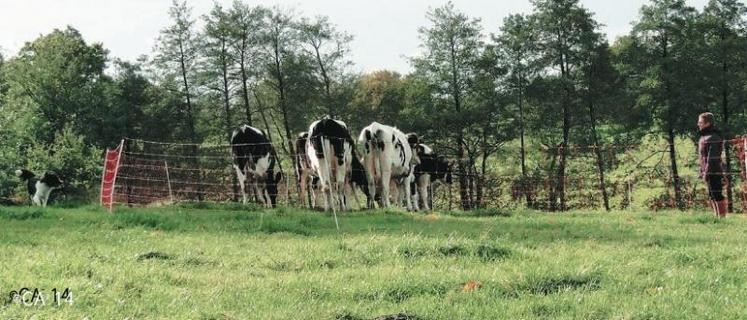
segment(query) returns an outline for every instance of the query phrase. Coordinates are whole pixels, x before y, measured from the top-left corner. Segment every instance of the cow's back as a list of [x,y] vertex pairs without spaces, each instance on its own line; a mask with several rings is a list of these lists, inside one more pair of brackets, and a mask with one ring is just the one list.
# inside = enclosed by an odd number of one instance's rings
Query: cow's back
[[251,170],[255,170],[257,162],[263,158],[267,158],[269,168],[274,162],[272,158],[274,151],[271,143],[265,134],[261,130],[247,125],[244,125],[233,132],[231,139],[232,151],[234,158],[234,164],[243,172],[245,172],[247,165]]

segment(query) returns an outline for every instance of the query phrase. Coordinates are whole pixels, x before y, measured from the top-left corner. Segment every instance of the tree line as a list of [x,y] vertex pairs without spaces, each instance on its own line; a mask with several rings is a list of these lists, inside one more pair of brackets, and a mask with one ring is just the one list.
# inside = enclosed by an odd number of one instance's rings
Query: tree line
[[[19,167],[59,170],[84,190],[96,185],[103,149],[117,144],[123,137],[202,144],[225,144],[234,128],[245,123],[264,129],[286,161],[294,162],[294,136],[324,114],[343,119],[355,132],[374,120],[418,133],[439,152],[454,160],[461,209],[481,208],[491,173],[498,167],[512,167],[518,185],[529,191],[538,175],[554,181],[541,202],[537,193],[523,191],[521,201],[532,207],[556,211],[566,210],[569,161],[575,146],[585,145],[603,207],[610,209],[606,172],[614,169],[615,146],[634,146],[651,135],[667,141],[668,175],[676,207],[685,208],[677,142],[694,138],[697,113],[714,111],[727,138],[743,133],[747,84],[747,8],[739,0],[711,0],[702,10],[691,7],[683,0],[652,0],[642,7],[630,33],[609,42],[594,14],[574,0],[532,0],[531,14],[513,14],[495,23],[494,33],[483,30],[481,21],[463,13],[450,2],[427,11],[428,24],[419,29],[420,54],[411,58],[412,72],[406,74],[385,70],[361,74],[351,70],[350,45],[353,38],[325,16],[310,17],[278,7],[252,6],[239,0],[226,7],[216,3],[210,11],[197,17],[184,1],[175,0],[169,10],[170,24],[160,32],[152,54],[130,62],[111,57],[101,43],[87,43],[74,27],[56,30],[28,42],[16,55],[0,59],[0,198],[19,192],[13,170]],[[727,171],[734,169],[730,159],[727,148]],[[541,157],[547,161],[533,161],[531,157]],[[498,157],[510,160],[495,164]]]

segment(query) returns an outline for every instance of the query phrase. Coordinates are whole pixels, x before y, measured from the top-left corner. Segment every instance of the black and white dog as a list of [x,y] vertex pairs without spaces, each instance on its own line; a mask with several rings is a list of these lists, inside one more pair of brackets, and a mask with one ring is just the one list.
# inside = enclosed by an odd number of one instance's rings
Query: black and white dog
[[55,190],[60,189],[64,186],[64,181],[61,176],[51,171],[46,172],[43,177],[39,178],[34,175],[31,171],[24,169],[16,170],[16,175],[27,183],[27,190],[33,204],[44,207],[46,207],[48,201],[51,193]]

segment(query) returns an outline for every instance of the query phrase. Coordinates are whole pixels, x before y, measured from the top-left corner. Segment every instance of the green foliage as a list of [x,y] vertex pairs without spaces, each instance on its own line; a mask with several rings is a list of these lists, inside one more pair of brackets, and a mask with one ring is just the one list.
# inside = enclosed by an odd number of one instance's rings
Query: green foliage
[[[58,131],[67,126],[74,126],[80,130],[87,142],[101,144],[106,142],[101,135],[106,123],[101,121],[107,110],[107,102],[105,89],[110,80],[103,74],[107,58],[107,51],[99,44],[88,45],[77,30],[69,27],[64,30],[55,30],[51,33],[26,44],[15,58],[10,60],[4,68],[8,83],[8,107],[13,109],[12,114],[5,114],[13,121],[17,121],[24,127],[26,133],[43,142],[50,142]],[[93,122],[102,126],[93,126]]]
[[70,127],[66,127],[56,135],[52,143],[48,144],[36,143],[32,144],[25,154],[27,161],[25,167],[40,176],[46,171],[54,171],[63,176],[68,187],[66,191],[72,196],[85,196],[86,191],[92,191],[100,182],[102,159],[103,151],[85,142],[83,136],[77,133]]

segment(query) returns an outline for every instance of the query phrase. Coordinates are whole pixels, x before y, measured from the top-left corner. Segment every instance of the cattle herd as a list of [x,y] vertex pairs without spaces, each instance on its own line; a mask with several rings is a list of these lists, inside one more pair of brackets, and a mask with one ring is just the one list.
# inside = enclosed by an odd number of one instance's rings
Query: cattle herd
[[[402,205],[412,211],[432,209],[432,196],[434,187],[442,183],[451,184],[452,164],[443,157],[439,156],[429,147],[421,142],[415,133],[405,134],[396,128],[375,122],[363,129],[355,143],[346,124],[336,119],[326,117],[312,123],[307,132],[300,133],[295,142],[296,155],[294,160],[297,182],[303,203],[310,208],[321,208],[334,211],[350,209],[348,194],[362,207],[357,195],[359,189],[366,197],[366,208],[387,208],[393,205]],[[233,132],[231,139],[233,162],[244,203],[248,201],[247,197],[250,192],[266,207],[277,206],[278,183],[284,178],[281,170],[275,168],[279,162],[277,154],[266,134],[260,129],[244,125]],[[358,152],[357,145],[363,146],[363,153]]]

